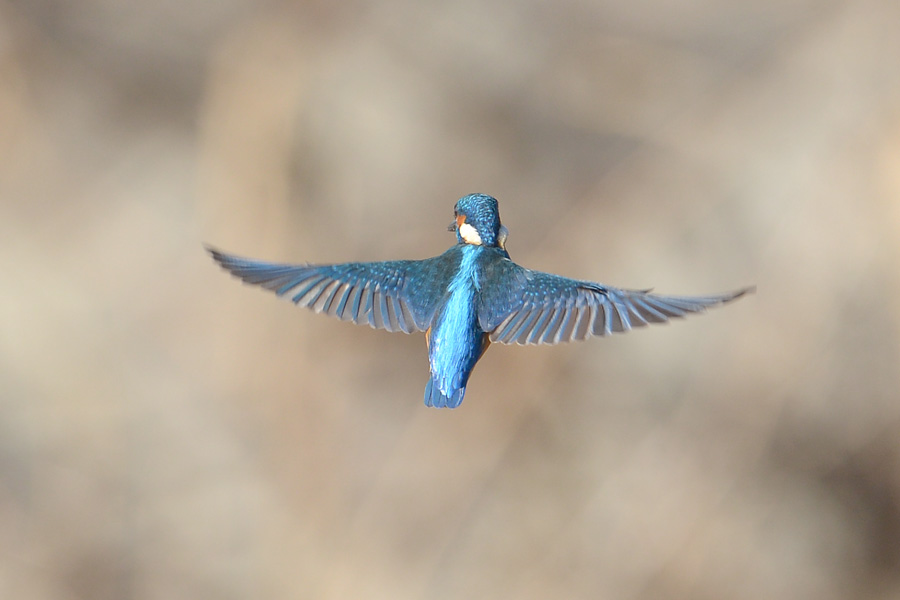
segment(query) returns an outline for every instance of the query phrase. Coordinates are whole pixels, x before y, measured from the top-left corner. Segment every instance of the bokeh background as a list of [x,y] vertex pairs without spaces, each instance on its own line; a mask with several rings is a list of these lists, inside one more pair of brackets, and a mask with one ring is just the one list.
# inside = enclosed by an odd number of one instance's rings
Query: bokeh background
[[[893,0],[446,2],[199,0],[156,2],[113,0],[0,0],[0,583],[0,597],[24,599],[348,598],[900,599],[900,35],[900,4]],[[464,406],[453,412],[425,409],[426,353],[422,336],[392,335],[315,316],[230,278],[210,261],[201,244],[270,260],[326,262],[426,257],[444,251],[454,240],[445,230],[456,198],[475,190],[498,196],[513,258],[529,267],[619,285],[686,294],[716,292],[756,283],[757,294],[701,317],[623,336],[558,347],[492,347],[473,375]]]

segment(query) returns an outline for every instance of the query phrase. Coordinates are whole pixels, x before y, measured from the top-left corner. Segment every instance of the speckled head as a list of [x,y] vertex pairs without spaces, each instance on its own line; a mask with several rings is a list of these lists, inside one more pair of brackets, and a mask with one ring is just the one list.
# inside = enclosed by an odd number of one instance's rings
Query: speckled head
[[501,231],[502,227],[500,221],[498,203],[496,199],[484,194],[471,194],[461,198],[456,204],[454,211],[456,218],[456,230],[458,241],[462,243],[495,247],[502,247]]

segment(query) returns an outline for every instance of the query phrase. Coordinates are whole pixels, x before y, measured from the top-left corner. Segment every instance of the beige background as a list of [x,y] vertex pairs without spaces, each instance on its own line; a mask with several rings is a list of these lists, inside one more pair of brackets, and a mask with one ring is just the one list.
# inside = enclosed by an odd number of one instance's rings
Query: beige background
[[[20,599],[369,598],[801,599],[900,598],[900,34],[900,4],[892,0],[449,2],[353,2],[0,0],[0,597]],[[706,293],[757,283],[758,294],[702,317],[624,336],[553,348],[493,347],[474,373],[464,405],[454,412],[425,409],[426,355],[422,336],[392,335],[321,318],[231,279],[204,255],[202,243],[270,260],[331,261],[426,257],[444,251],[454,239],[445,231],[456,198],[474,190],[498,196],[513,258],[527,266],[628,287],[654,286],[667,293]]]

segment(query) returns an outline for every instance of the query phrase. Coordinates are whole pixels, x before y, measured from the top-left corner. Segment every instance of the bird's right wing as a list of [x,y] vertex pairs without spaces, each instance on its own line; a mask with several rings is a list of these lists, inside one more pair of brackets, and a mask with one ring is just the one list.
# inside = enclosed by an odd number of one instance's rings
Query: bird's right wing
[[496,266],[506,271],[501,280],[517,282],[502,289],[485,290],[479,316],[482,329],[489,332],[491,341],[508,344],[555,344],[623,332],[652,323],[661,323],[693,313],[703,312],[707,308],[732,301],[754,289],[748,288],[723,294],[703,296],[677,296],[653,294],[648,290],[626,290],[587,281],[581,281],[523,268],[510,261],[504,261]]
[[296,304],[358,324],[367,324],[374,328],[410,333],[427,330],[450,276],[440,256],[423,260],[413,260],[323,265],[301,265],[272,263],[234,256],[208,247],[210,254],[223,268],[244,281],[273,291],[280,296],[287,296]]

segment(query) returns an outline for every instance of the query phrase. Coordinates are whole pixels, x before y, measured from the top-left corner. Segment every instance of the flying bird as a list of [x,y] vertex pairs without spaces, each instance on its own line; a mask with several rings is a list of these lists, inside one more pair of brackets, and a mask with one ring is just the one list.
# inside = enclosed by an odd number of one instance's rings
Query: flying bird
[[627,290],[589,281],[571,279],[525,268],[512,261],[505,247],[508,231],[500,222],[498,200],[485,194],[471,194],[460,199],[454,207],[455,220],[448,229],[456,233],[457,243],[441,255],[426,259],[315,265],[278,264],[238,257],[207,247],[213,258],[225,269],[247,283],[261,286],[300,305],[358,324],[367,324],[374,328],[407,333],[424,331],[431,373],[425,388],[424,399],[426,406],[456,408],[463,400],[471,372],[492,341],[507,344],[555,344],[623,332],[652,323],[660,323],[734,300],[753,290],[752,286],[728,293],[702,296],[657,295],[647,290]]

